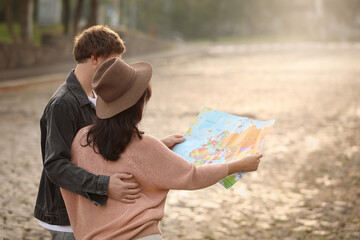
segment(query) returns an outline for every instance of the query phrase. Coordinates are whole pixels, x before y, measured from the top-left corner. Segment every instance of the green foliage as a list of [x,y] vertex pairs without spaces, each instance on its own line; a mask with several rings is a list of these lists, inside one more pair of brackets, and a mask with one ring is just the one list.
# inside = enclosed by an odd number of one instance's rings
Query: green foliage
[[63,32],[63,26],[60,24],[52,26],[42,26],[34,25],[34,29],[33,42],[34,45],[40,46],[42,42],[42,37],[44,34],[57,36],[62,34]]
[[[152,36],[172,39],[177,35],[186,40],[211,40],[242,39],[248,41],[258,41],[262,39],[319,40],[329,40],[360,39],[360,34],[357,30],[360,26],[360,0],[322,0],[322,9],[320,14],[316,6],[317,0],[220,0],[120,0],[120,23],[128,28],[141,31]],[[41,45],[41,34],[60,34],[63,29],[61,25],[44,28],[37,28],[35,20],[37,1],[35,2],[33,43]],[[0,42],[12,43],[6,28],[5,21],[4,3],[0,0]],[[12,0],[14,28],[16,33],[19,37],[19,9],[20,0]],[[89,10],[85,8],[83,12],[85,13]],[[75,1],[71,1],[74,6]],[[100,6],[102,1],[98,1]]]
[[[51,26],[47,27],[41,26],[41,27],[35,24],[33,27],[33,36],[32,43],[37,46],[41,45],[41,39],[44,34],[57,35],[63,34],[62,33],[63,29],[62,25]],[[0,23],[0,42],[5,43],[11,44],[12,40],[7,28],[7,25],[4,23]],[[18,23],[13,23],[14,30],[16,35],[20,40],[20,24]]]
[[[7,43],[12,43],[12,40],[7,28],[7,25],[4,23],[0,23],[0,42]],[[14,23],[13,27],[14,27],[15,34],[19,37],[20,37],[20,28],[19,24],[15,23]]]
[[[328,37],[340,35],[344,32],[351,32],[351,28],[359,27],[360,23],[357,22],[360,16],[360,0],[322,0],[322,16],[318,11],[316,7],[317,0],[296,0],[292,1],[284,0],[164,0],[123,0],[123,15],[129,15],[128,9],[132,8],[136,8],[136,29],[153,35],[172,38],[175,34],[180,34],[186,39],[209,39],[216,40],[228,36],[241,36],[246,38],[253,37],[260,37],[293,36],[299,37],[304,39]],[[133,23],[134,19],[128,17],[125,25],[134,27]],[[339,29],[333,29],[336,24]]]

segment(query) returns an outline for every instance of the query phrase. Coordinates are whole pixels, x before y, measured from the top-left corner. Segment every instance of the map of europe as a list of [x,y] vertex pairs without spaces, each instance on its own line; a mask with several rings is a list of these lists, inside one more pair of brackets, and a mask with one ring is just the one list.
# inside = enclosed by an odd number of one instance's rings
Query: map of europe
[[[173,151],[186,159],[187,161],[192,162],[196,165],[230,162],[234,160],[237,160],[249,155],[255,154],[260,151],[264,143],[264,139],[269,132],[276,120],[260,121],[221,112],[207,107],[203,107],[196,119],[184,136],[186,141],[180,144],[176,145]],[[246,172],[240,172],[227,176],[219,182],[227,189],[234,185]]]

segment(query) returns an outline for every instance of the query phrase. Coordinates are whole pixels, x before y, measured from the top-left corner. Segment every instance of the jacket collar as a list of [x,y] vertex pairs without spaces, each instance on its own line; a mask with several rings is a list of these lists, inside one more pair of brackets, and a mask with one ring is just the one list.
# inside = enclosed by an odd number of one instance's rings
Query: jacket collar
[[83,106],[91,103],[86,94],[80,83],[76,77],[74,73],[74,70],[71,70],[67,77],[66,82],[67,85],[71,91],[75,96],[81,107],[83,107]]

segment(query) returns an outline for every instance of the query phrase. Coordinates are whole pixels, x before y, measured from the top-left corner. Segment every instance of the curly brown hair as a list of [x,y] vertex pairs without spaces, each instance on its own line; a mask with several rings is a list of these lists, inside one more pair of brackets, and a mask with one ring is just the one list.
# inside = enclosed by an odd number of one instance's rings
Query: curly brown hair
[[117,33],[106,26],[102,25],[97,25],[86,29],[80,33],[75,37],[74,43],[73,54],[74,58],[78,63],[82,63],[89,59],[92,55],[96,57],[102,57],[106,58],[113,54],[122,54],[126,51],[125,46],[123,41]]

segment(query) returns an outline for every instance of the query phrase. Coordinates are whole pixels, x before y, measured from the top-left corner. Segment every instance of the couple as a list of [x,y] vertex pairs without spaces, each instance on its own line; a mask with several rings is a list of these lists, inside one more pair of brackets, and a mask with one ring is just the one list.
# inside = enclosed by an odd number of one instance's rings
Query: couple
[[140,131],[137,126],[141,120],[144,106],[151,96],[150,80],[152,73],[151,65],[144,62],[129,65],[119,58],[125,49],[122,40],[111,30],[103,26],[95,26],[86,30],[75,39],[74,56],[77,63],[75,70],[70,72],[66,81],[56,92],[45,109],[41,122],[42,153],[44,165],[35,212],[35,216],[45,228],[49,229],[54,239],[74,239],[73,230],[77,239],[161,239],[158,223],[163,218],[165,200],[169,189],[198,189],[210,186],[229,174],[241,171],[253,171],[257,169],[261,154],[244,158],[230,163],[207,165],[196,167],[168,149],[185,140],[180,135],[172,135],[160,141]]

